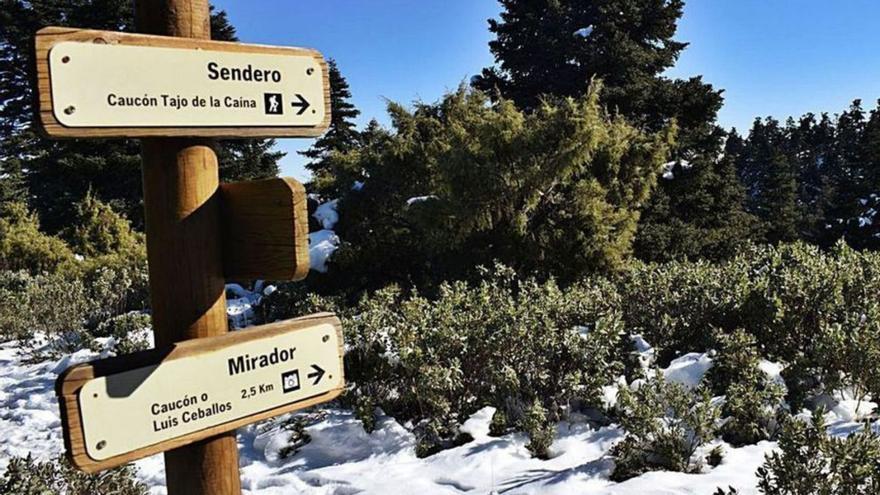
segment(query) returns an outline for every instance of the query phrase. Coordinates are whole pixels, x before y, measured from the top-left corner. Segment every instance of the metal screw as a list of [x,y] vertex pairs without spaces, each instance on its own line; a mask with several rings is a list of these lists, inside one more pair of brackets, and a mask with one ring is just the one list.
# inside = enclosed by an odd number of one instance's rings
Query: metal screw
[[309,76],[313,75],[314,71],[314,68],[308,68],[306,72]]
[[75,107],[73,106],[68,106],[68,107],[64,109],[64,113],[68,115],[70,115],[74,113],[75,111]]
[[325,335],[324,337],[323,335],[322,341],[326,343],[327,342],[329,341],[329,335]]
[[70,57],[69,56],[66,56],[62,57],[61,61],[66,64],[67,63],[70,61]]
[[103,449],[106,445],[106,441],[102,441],[104,440],[100,441],[99,441],[96,446],[98,450],[99,450]]

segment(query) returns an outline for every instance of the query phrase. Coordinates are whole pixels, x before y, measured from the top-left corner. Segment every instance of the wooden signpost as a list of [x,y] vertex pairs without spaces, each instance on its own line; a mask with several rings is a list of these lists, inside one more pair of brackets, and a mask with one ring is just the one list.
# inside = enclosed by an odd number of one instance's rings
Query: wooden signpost
[[309,137],[321,135],[329,122],[328,71],[323,57],[313,50],[79,29],[47,27],[36,34],[37,75],[40,92],[39,116],[46,133],[54,137],[144,137],[167,136],[248,137]]
[[152,319],[157,349],[71,367],[57,379],[67,457],[81,470],[94,472],[164,451],[168,495],[237,495],[241,493],[235,428],[335,398],[344,386],[341,330],[337,318],[324,314],[227,333],[225,282],[232,279],[300,280],[309,267],[305,191],[295,180],[279,179],[220,185],[213,138],[308,137],[323,134],[330,122],[328,69],[323,57],[314,50],[210,41],[210,17],[208,0],[135,0],[136,34],[53,27],[41,29],[35,39],[39,102],[37,120],[46,135],[56,138],[141,138],[146,229]]
[[223,238],[224,273],[227,280],[246,280],[257,279],[280,280],[299,280],[305,278],[309,270],[307,198],[304,187],[293,179],[280,178],[257,181],[224,184],[220,186],[221,201],[224,219]]
[[96,361],[71,367],[60,376],[57,384],[65,426],[65,444],[75,466],[87,472],[95,472],[235,429],[240,426],[333,399],[343,390],[343,371],[341,355],[342,335],[339,321],[332,315],[320,314],[209,338],[184,341],[167,350],[154,350]]

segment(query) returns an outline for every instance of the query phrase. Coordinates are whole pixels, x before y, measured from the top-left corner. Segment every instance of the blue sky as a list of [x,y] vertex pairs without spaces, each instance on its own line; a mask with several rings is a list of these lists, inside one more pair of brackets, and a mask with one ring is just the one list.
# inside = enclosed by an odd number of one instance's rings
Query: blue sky
[[[880,15],[880,0],[688,0],[676,39],[691,43],[669,75],[677,78],[702,74],[705,80],[725,90],[725,105],[719,115],[721,125],[746,130],[756,116],[772,115],[780,119],[809,112],[840,112],[855,98],[862,98],[870,108],[880,96],[880,36],[876,25]],[[417,100],[434,101],[493,62],[487,43],[492,38],[485,19],[497,16],[500,8],[495,0],[234,0],[214,0],[214,5],[227,11],[243,42],[311,47],[336,60],[351,86],[354,102],[361,111],[360,125],[375,117],[386,123],[385,99],[406,102]],[[282,163],[282,174],[304,179],[309,177],[296,150],[308,148],[312,140],[279,140],[279,148],[289,153]]]

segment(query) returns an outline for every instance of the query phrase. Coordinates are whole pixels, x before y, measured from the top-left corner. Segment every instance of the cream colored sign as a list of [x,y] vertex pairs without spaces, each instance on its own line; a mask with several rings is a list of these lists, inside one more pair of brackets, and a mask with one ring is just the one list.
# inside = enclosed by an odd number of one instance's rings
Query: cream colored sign
[[325,119],[324,67],[320,55],[253,53],[198,49],[89,43],[66,41],[54,45],[49,52],[49,67],[53,115],[64,127],[124,127],[129,128],[174,127],[318,127]]
[[328,323],[315,326],[256,340],[247,341],[189,356],[88,381],[79,392],[79,399],[86,452],[92,458],[99,461],[303,400],[343,387],[339,337],[335,328]]

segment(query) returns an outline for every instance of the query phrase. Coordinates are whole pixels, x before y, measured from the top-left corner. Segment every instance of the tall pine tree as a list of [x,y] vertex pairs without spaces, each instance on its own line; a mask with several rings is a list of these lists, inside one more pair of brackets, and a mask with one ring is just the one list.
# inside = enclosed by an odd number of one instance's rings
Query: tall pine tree
[[346,162],[339,154],[347,153],[359,146],[361,139],[354,120],[361,113],[350,101],[352,96],[348,82],[342,74],[335,60],[328,59],[329,70],[330,96],[332,114],[329,129],[307,150],[300,153],[311,160],[305,167],[313,173],[312,189],[326,196],[337,197],[353,186],[354,181],[362,178],[360,171],[347,169]]
[[640,231],[636,241],[636,253],[641,259],[660,262],[675,259],[721,259],[728,258],[747,242],[759,235],[759,224],[754,216],[746,212],[744,207],[745,191],[737,177],[735,159],[743,145],[743,141],[734,128],[728,138],[723,156],[711,159],[707,157],[695,164],[675,162],[669,164],[661,180],[662,190],[654,194],[650,207],[644,212],[640,225]]
[[827,187],[826,194],[827,210],[825,222],[824,243],[828,244],[844,237],[852,246],[875,248],[880,247],[880,218],[876,215],[880,207],[880,159],[880,108],[866,115],[860,100],[856,100],[849,109],[838,116],[836,124],[836,135],[834,151],[825,171]]
[[[56,232],[73,221],[74,205],[91,190],[99,198],[130,218],[136,226],[142,225],[140,158],[140,143],[135,140],[48,140],[36,132],[32,119],[34,98],[32,81],[34,80],[33,37],[37,30],[50,24],[116,31],[134,31],[131,0],[0,0],[0,133],[0,193],[4,197],[24,197],[41,218],[41,224],[47,231]],[[221,174],[228,179],[277,175],[279,154],[269,151],[272,141],[221,141]],[[215,39],[235,41],[235,32],[224,12],[212,12],[212,32]]]
[[766,240],[770,242],[788,242],[801,238],[804,222],[798,196],[798,172],[795,161],[792,157],[792,145],[789,130],[792,124],[787,127],[782,127],[777,120],[768,117],[767,119],[756,119],[751,130],[745,146],[737,160],[737,172],[746,189],[747,199],[747,210],[760,219]]
[[[742,208],[742,191],[733,184],[722,183],[724,175],[717,170],[724,134],[715,121],[723,101],[721,93],[698,77],[678,81],[664,77],[664,71],[673,66],[687,44],[673,39],[683,11],[683,0],[502,0],[501,20],[489,20],[490,29],[497,37],[489,44],[497,62],[473,80],[477,88],[513,99],[521,108],[534,109],[542,97],[578,96],[584,94],[593,78],[603,79],[602,101],[608,108],[651,130],[656,130],[676,120],[679,130],[678,146],[672,149],[670,167],[677,166],[679,171],[661,183],[644,209],[637,240],[638,254],[647,259],[663,259],[721,254],[717,246],[723,244],[733,245],[752,234]],[[701,202],[711,197],[711,210],[707,212]]]

